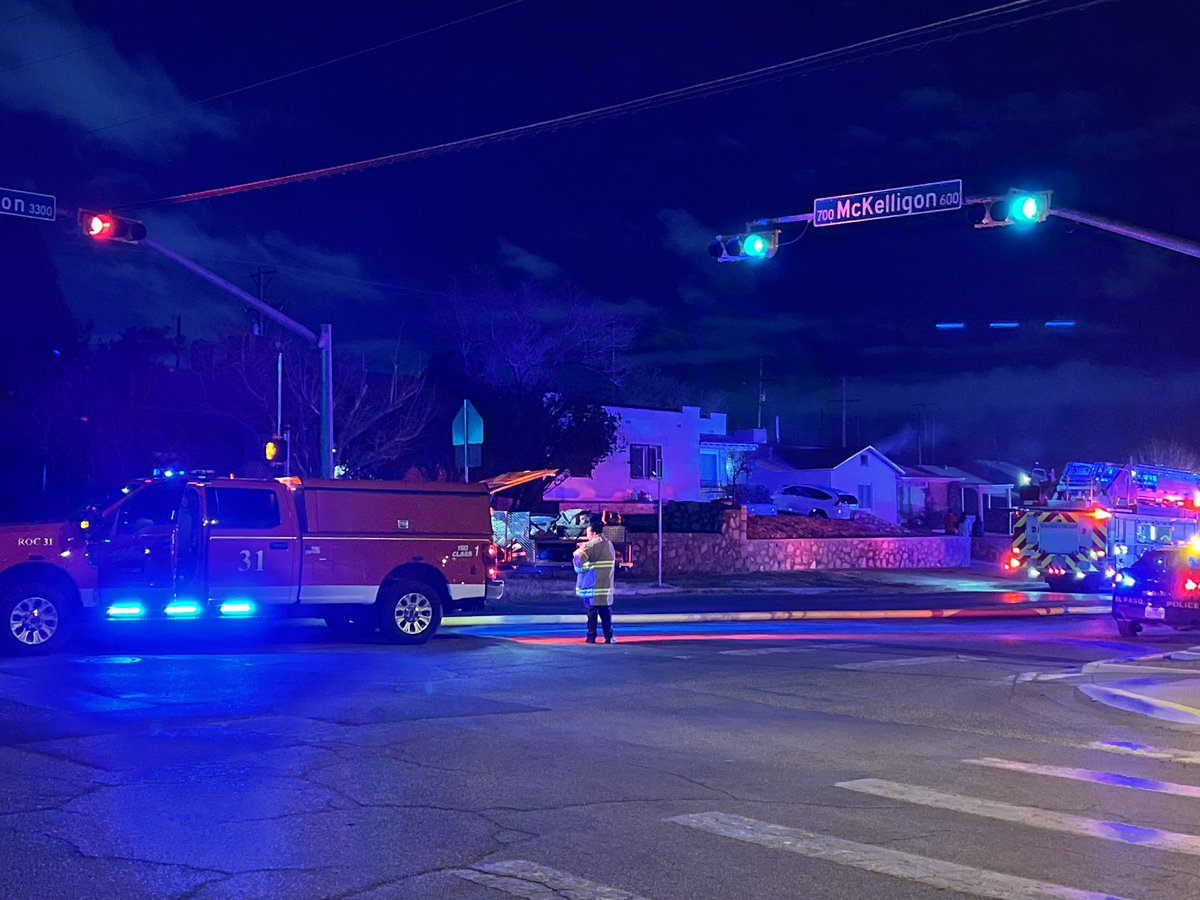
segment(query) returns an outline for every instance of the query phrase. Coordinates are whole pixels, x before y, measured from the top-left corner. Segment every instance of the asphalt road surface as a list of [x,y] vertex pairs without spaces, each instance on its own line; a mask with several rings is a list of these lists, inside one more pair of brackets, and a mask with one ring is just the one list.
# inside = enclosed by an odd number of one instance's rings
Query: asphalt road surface
[[575,630],[495,628],[444,634],[422,648],[336,643],[314,622],[226,639],[127,633],[92,642],[71,654],[34,660],[0,659],[0,897],[269,897],[574,898],[578,900],[721,898],[1093,897],[1193,898],[1200,894],[1200,733],[1094,704],[1066,681],[1030,681],[1030,674],[1067,672],[1088,661],[1196,642],[1166,635],[1135,645],[1118,640],[1109,619],[1081,617],[1000,621],[853,624],[803,623],[625,628],[615,646],[585,645]]

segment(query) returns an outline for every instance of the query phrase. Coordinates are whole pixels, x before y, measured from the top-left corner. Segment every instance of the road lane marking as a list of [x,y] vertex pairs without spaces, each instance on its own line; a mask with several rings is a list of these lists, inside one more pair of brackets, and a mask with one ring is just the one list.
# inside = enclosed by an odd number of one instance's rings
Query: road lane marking
[[982,657],[959,654],[953,656],[947,655],[904,658],[895,658],[879,659],[861,662],[838,664],[836,668],[852,670],[867,670],[871,669],[947,663],[988,661]]
[[1167,851],[1200,856],[1200,836],[1155,829],[1121,822],[1098,820],[1040,808],[1022,806],[939,791],[923,787],[876,779],[860,779],[836,783],[836,786],[866,794],[1029,826]]
[[575,900],[646,900],[646,898],[615,888],[589,881],[580,877],[526,860],[509,860],[491,863],[482,863],[470,868],[450,870],[450,874],[514,896],[535,900],[561,900],[565,897]]
[[817,649],[816,647],[769,647],[763,648],[728,650],[719,651],[720,655],[743,656],[764,655],[782,653],[800,653],[811,652]]
[[1084,749],[1091,749],[1112,753],[1180,763],[1200,765],[1200,753],[1173,748],[1160,748],[1134,742],[1120,741],[1095,741],[1085,744],[1066,744]]
[[918,882],[931,887],[1002,900],[1117,900],[1112,894],[1091,892],[953,863],[877,846],[859,843],[830,836],[719,812],[672,816],[667,821],[747,842],[890,876]]
[[1137,777],[1090,769],[1026,763],[998,758],[986,757],[974,759],[964,759],[964,763],[1030,774],[1037,774],[1098,784],[1126,787],[1184,797],[1200,799],[1200,787]]

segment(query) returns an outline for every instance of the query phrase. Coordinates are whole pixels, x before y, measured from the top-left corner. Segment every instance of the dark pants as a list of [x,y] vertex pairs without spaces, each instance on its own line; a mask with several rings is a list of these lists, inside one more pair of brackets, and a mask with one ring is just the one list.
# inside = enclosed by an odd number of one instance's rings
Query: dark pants
[[594,605],[587,609],[587,632],[588,638],[594,640],[597,634],[597,619],[599,618],[606,640],[612,640],[612,613],[611,606],[607,605],[600,606]]

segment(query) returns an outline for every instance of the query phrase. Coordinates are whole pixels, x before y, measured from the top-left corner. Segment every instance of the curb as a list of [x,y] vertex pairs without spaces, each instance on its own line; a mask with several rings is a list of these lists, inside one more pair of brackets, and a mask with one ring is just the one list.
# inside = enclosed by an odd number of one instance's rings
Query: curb
[[[1111,610],[1106,606],[1079,607],[1049,606],[1018,608],[961,608],[882,610],[829,610],[677,613],[634,613],[613,615],[614,622],[624,624],[667,624],[815,620],[829,621],[866,620],[1043,617],[1073,615],[1108,615]],[[506,625],[574,625],[586,622],[586,614],[556,614],[449,616],[442,619],[443,627],[460,627]]]
[[1086,695],[1096,701],[1118,709],[1181,724],[1200,725],[1200,708],[1158,699],[1142,694],[1124,689],[1092,684],[1076,685]]

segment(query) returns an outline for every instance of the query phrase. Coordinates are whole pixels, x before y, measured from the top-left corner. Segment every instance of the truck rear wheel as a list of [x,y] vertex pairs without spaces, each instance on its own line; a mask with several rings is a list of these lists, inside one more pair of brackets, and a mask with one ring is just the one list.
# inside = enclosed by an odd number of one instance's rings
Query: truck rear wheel
[[26,582],[14,585],[0,593],[0,610],[3,626],[0,630],[0,652],[12,655],[33,655],[55,652],[67,641],[73,610],[71,602],[60,589],[48,584],[36,582]]
[[442,603],[438,591],[427,583],[413,580],[394,582],[386,586],[378,602],[380,629],[391,642],[404,644],[416,644],[425,642],[436,633],[442,619]]

